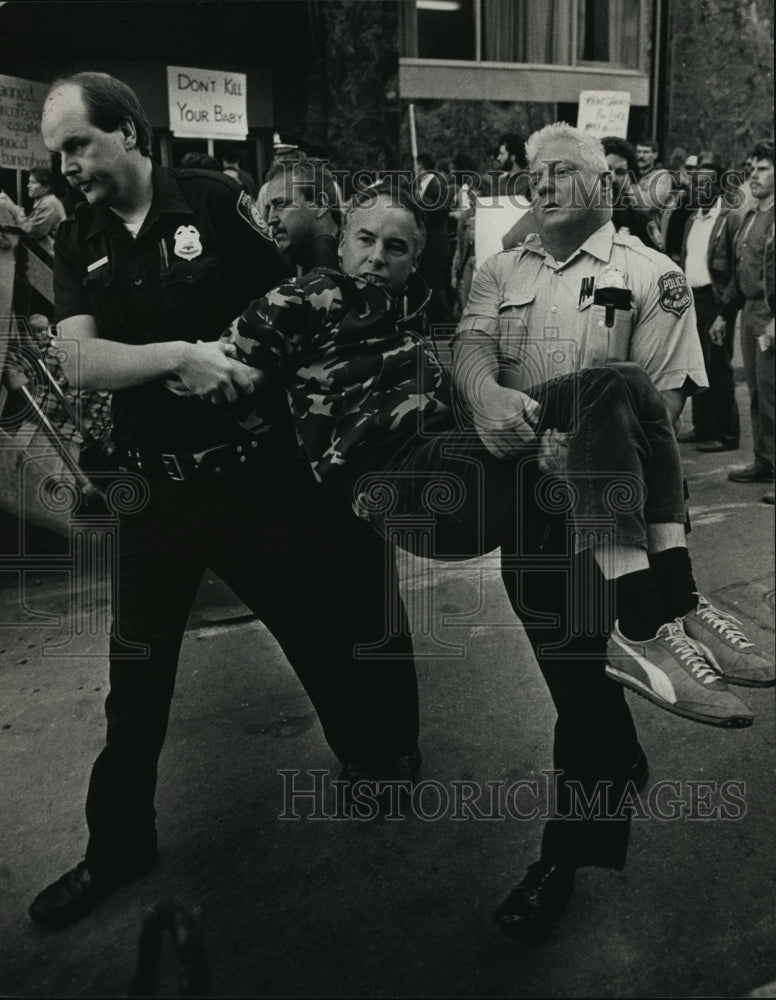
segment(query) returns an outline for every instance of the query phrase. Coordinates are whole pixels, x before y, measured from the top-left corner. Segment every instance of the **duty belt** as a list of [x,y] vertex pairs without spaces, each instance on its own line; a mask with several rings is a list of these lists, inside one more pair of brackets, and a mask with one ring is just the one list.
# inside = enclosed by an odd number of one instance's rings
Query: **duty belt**
[[199,452],[186,454],[164,453],[130,447],[126,447],[127,459],[141,472],[149,476],[154,476],[161,473],[174,482],[187,482],[209,475],[217,475],[245,467],[249,462],[253,465],[258,457],[259,441],[252,441],[248,443],[219,445]]

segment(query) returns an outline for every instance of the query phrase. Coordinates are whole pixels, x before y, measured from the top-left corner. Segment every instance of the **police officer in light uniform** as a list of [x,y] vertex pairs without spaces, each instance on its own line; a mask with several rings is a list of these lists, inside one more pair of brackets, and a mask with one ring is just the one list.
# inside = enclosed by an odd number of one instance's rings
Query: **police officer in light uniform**
[[[538,235],[485,261],[476,274],[456,339],[456,379],[459,390],[472,406],[480,438],[500,458],[517,452],[515,395],[497,386],[522,390],[552,377],[611,361],[634,361],[645,369],[664,398],[675,422],[688,394],[707,384],[690,291],[683,275],[667,257],[645,247],[635,236],[617,234],[611,221],[611,200],[605,197],[609,172],[599,141],[565,125],[553,125],[533,135],[528,144]],[[523,510],[511,546],[502,546],[502,573],[512,605],[522,620],[558,712],[554,744],[554,766],[565,774],[559,784],[558,815],[545,825],[540,858],[495,913],[497,921],[517,937],[544,936],[563,911],[572,891],[575,869],[586,864],[622,868],[628,843],[628,816],[618,812],[604,819],[574,815],[568,780],[578,781],[588,797],[597,795],[606,781],[612,792],[603,809],[616,809],[618,796],[628,779],[644,785],[648,770],[622,690],[608,680],[604,672],[605,636],[613,596],[587,558],[571,553],[565,514],[552,512],[554,493],[534,492],[540,478],[535,463],[523,463]],[[545,469],[555,467],[554,453],[562,454],[562,436],[548,438]],[[486,394],[485,382],[494,379],[492,392]]]
[[[149,158],[150,129],[135,95],[126,85],[104,74],[85,73],[54,83],[44,107],[41,132],[50,151],[61,155],[63,173],[87,200],[60,229],[55,254],[55,298],[60,337],[79,341],[67,374],[74,386],[112,391],[115,438],[142,498],[120,521],[107,714],[107,744],[93,767],[86,807],[90,835],[85,860],[44,890],[31,905],[31,918],[47,927],[63,926],[85,915],[108,892],[141,876],[156,864],[155,793],[158,759],[165,735],[181,639],[204,568],[209,565],[261,618],[275,635],[315,705],[329,743],[344,764],[371,755],[400,769],[417,750],[417,690],[407,634],[382,642],[388,612],[405,624],[398,596],[387,593],[384,551],[365,526],[329,518],[322,498],[299,454],[280,387],[261,386],[262,402],[250,433],[239,435],[226,405],[254,392],[254,375],[214,340],[246,303],[288,275],[290,269],[269,237],[249,197],[230,179],[212,172],[165,170]],[[376,644],[377,661],[358,661],[354,646]]]

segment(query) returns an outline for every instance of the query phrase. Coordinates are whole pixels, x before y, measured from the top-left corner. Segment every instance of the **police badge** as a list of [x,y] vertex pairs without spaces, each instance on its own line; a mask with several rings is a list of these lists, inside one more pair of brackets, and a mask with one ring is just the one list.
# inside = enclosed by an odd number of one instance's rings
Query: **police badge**
[[203,251],[200,234],[196,227],[192,225],[182,226],[177,227],[174,236],[174,254],[179,257],[187,261],[190,261],[201,255]]

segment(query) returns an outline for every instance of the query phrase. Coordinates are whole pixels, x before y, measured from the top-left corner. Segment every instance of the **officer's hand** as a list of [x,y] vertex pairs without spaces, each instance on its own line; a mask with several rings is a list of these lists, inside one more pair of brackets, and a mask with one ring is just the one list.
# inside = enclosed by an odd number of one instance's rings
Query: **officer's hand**
[[722,316],[717,316],[709,329],[709,338],[714,345],[719,346],[723,344],[727,328],[727,324],[725,320]]
[[555,429],[549,429],[540,436],[540,452],[538,462],[540,470],[545,473],[553,473],[562,477],[566,472],[568,448],[568,435]]
[[[215,343],[222,350],[226,357],[236,360],[240,365],[240,377],[238,385],[238,391],[245,395],[251,395],[255,389],[265,379],[265,373],[252,365],[241,361],[237,348],[234,344],[221,341]],[[250,387],[246,389],[244,386],[246,380],[250,383]]]
[[172,376],[163,381],[163,385],[167,390],[180,397],[190,397],[195,394],[176,376]]
[[527,445],[535,444],[537,439],[534,430],[538,417],[539,403],[520,391],[494,385],[483,394],[473,415],[475,428],[486,449],[497,458],[506,459],[514,456],[525,450]]
[[235,401],[239,395],[249,395],[253,393],[255,384],[262,376],[249,366],[229,356],[231,345],[214,342],[204,343],[200,341],[195,344],[185,344],[175,373],[189,392],[217,404]]

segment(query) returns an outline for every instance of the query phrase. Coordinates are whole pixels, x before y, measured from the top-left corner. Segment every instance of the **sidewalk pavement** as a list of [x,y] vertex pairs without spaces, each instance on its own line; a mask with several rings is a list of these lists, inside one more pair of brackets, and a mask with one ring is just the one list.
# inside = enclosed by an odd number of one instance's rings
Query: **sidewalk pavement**
[[[63,570],[0,571],[0,765],[2,770],[0,995],[9,996],[125,996],[135,967],[138,933],[148,905],[170,898],[199,916],[215,996],[466,996],[739,997],[776,980],[774,825],[774,690],[738,689],[757,714],[753,728],[730,732],[696,725],[628,695],[653,773],[643,816],[636,819],[626,871],[582,870],[570,909],[548,943],[521,950],[490,923],[490,911],[537,854],[540,818],[467,819],[454,800],[466,788],[546,787],[554,711],[524,636],[510,613],[492,556],[466,566],[404,566],[404,590],[415,627],[421,695],[424,793],[417,802],[427,818],[363,821],[308,818],[313,800],[288,801],[288,788],[313,788],[311,769],[327,769],[324,811],[335,809],[329,781],[338,771],[307,699],[267,629],[250,617],[224,624],[232,599],[214,577],[206,577],[185,640],[158,793],[161,864],[154,874],[106,899],[91,917],[63,931],[45,934],[30,923],[25,910],[38,890],[81,858],[85,844],[83,806],[90,765],[102,745],[106,636],[85,631],[57,650],[50,647],[66,640],[70,590]],[[725,466],[748,458],[748,439],[741,452],[707,456],[681,446],[691,490],[691,549],[703,593],[741,618],[772,655],[774,650],[773,509],[759,503],[764,487],[727,483]],[[160,971],[159,995],[176,995],[177,969],[167,942]],[[278,819],[293,808],[306,819]],[[530,800],[519,796],[516,806],[527,813]]]

